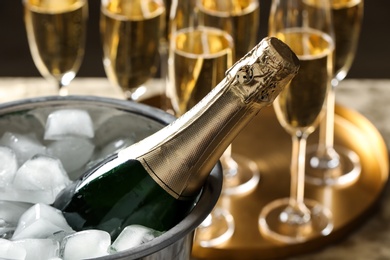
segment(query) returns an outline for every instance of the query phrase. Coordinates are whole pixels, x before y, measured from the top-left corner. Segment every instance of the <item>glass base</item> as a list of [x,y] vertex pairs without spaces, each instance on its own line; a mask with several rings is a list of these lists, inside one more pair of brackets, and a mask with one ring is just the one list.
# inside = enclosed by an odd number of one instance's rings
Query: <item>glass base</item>
[[266,205],[260,213],[259,222],[259,228],[262,235],[266,238],[280,243],[289,244],[301,243],[317,237],[329,235],[333,228],[332,214],[329,210],[315,201],[307,199],[304,202],[309,211],[307,220],[299,223],[296,221],[288,221],[293,218],[285,219],[286,210],[289,205],[289,198],[282,198],[274,201]]
[[247,193],[253,190],[257,185],[259,183],[260,177],[259,171],[256,163],[248,158],[238,155],[232,155],[232,157],[222,157],[221,160],[224,176],[224,180],[223,187],[222,191],[223,195],[239,195]]
[[308,158],[306,168],[305,177],[305,181],[313,185],[322,186],[347,186],[351,185],[357,181],[361,172],[361,166],[359,156],[354,151],[339,147],[335,147],[335,149],[331,149],[331,153],[323,153],[327,156],[321,157],[317,156],[318,146],[312,146],[308,148],[307,155]]
[[202,247],[214,247],[221,244],[225,242],[232,237],[235,227],[233,216],[226,210],[218,207],[213,209],[213,210],[195,231],[195,243],[197,243]]

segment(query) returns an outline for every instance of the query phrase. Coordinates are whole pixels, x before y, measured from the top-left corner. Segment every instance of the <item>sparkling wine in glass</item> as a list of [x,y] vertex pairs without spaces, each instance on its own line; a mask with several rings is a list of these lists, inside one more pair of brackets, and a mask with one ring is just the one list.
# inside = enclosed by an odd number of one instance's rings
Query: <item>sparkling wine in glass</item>
[[275,100],[274,105],[277,118],[281,125],[292,137],[292,157],[290,169],[291,183],[289,197],[275,200],[266,205],[262,210],[259,219],[259,225],[261,233],[264,237],[283,243],[299,243],[320,236],[328,235],[333,228],[331,211],[316,201],[304,197],[306,141],[308,137],[315,129],[318,124],[333,73],[333,56],[334,46],[330,8],[328,0],[315,0],[315,8],[308,6],[308,0],[272,0],[269,28],[269,35],[277,37],[289,45],[297,55],[300,61],[300,68],[297,75]]
[[52,0],[23,0],[24,7],[25,23],[30,50],[32,56],[35,64],[42,76],[57,83],[60,95],[67,95],[68,92],[66,87],[74,78],[81,64],[84,54],[86,31],[86,25],[88,17],[88,2],[85,0],[66,0],[62,1]]
[[228,34],[221,30],[214,28],[200,26],[196,28],[189,28],[180,30],[172,35],[173,44],[171,60],[172,84],[175,95],[173,99],[173,106],[177,115],[181,115],[187,111],[200,101],[206,94],[224,78],[225,71],[232,65],[232,39]]
[[236,61],[240,59],[258,43],[258,35],[260,11],[260,5],[258,0],[198,0],[199,15],[202,22],[205,25],[219,28],[229,33],[233,38],[235,49],[235,56],[234,60]]
[[[203,25],[218,28],[227,32],[232,36],[234,44],[234,62],[238,61],[250,50],[256,45],[258,39],[259,15],[259,0],[197,0],[197,7],[199,10],[199,20]],[[223,193],[227,195],[235,195],[247,193],[253,190],[257,185],[259,181],[259,171],[256,163],[243,155],[236,154],[232,154],[232,146],[229,146],[221,158],[225,179]]]
[[345,186],[353,184],[358,178],[361,172],[361,166],[359,157],[355,152],[345,147],[339,146],[334,146],[335,87],[346,77],[347,73],[351,66],[356,52],[363,14],[363,9],[364,5],[363,0],[332,0],[331,2],[335,40],[335,58],[334,75],[332,81],[332,87],[328,94],[326,102],[326,112],[324,118],[320,124],[319,144],[309,148],[308,170],[306,174],[306,181],[312,184],[326,186]]
[[148,90],[145,83],[156,74],[158,68],[159,58],[159,45],[163,31],[165,15],[165,6],[163,0],[102,0],[101,5],[100,27],[103,49],[103,63],[106,74],[110,82],[122,89],[127,99],[136,101],[141,99]]

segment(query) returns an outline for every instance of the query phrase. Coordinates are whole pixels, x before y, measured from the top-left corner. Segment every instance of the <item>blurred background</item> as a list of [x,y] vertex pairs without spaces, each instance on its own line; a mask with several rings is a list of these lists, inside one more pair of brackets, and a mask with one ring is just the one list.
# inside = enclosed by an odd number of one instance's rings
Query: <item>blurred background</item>
[[[349,73],[347,78],[390,78],[390,66],[388,61],[390,58],[390,1],[386,0],[376,0],[374,1],[366,0],[362,29],[358,49],[355,60]],[[23,16],[22,0],[0,0],[0,77],[41,77],[33,62],[30,54],[24,25]],[[86,50],[85,56],[77,77],[105,77],[102,61],[102,54],[99,30],[99,15],[100,1],[96,0],[89,0],[89,19]],[[260,10],[261,8],[259,40],[267,35],[269,8],[272,0],[260,0]]]

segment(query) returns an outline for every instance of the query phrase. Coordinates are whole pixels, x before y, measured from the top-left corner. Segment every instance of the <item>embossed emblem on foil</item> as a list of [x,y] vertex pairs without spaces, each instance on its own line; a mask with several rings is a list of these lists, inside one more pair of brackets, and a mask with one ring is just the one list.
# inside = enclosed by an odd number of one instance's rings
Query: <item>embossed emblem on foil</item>
[[[279,52],[270,43],[272,39],[268,39],[268,41],[263,41],[238,62],[230,69],[226,72],[227,77],[231,77],[231,86],[244,103],[255,102],[267,103],[271,104],[284,87],[287,75],[291,74],[291,64],[284,61]],[[274,39],[275,42],[280,40]],[[234,78],[231,76],[236,74]],[[244,64],[240,67],[238,66]]]

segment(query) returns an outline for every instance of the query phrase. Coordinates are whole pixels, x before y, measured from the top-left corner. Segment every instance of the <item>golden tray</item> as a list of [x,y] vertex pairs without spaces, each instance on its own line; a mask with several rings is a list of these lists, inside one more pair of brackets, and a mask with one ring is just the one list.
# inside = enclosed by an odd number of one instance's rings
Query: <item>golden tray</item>
[[[306,184],[305,197],[312,198],[320,202],[332,211],[334,219],[334,229],[329,236],[312,239],[304,243],[289,245],[278,244],[265,239],[261,235],[258,228],[258,217],[263,206],[272,200],[283,197],[288,197],[290,181],[289,170],[291,155],[291,138],[280,126],[274,113],[272,106],[262,110],[235,140],[233,144],[233,153],[244,155],[254,160],[260,168],[260,183],[254,191],[244,196],[227,199],[223,199],[222,203],[230,210],[235,220],[236,229],[232,238],[221,246],[210,248],[202,248],[195,243],[193,247],[193,257],[197,259],[263,259],[282,258],[310,252],[336,242],[361,225],[363,220],[367,218],[380,197],[388,179],[389,168],[388,153],[383,139],[375,127],[364,117],[358,113],[337,104],[335,120],[335,145],[341,145],[351,149],[359,155],[362,166],[361,176],[353,185],[342,188],[325,188]],[[318,133],[316,132],[309,137],[308,146],[318,141]]]

